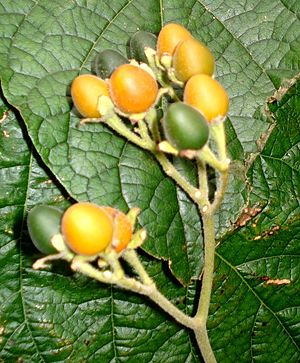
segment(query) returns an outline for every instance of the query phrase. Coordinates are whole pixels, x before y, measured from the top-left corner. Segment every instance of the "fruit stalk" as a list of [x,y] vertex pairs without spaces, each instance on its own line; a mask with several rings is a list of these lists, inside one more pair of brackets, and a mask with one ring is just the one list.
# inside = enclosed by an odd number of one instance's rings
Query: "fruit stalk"
[[[105,283],[110,283],[147,296],[178,322],[194,331],[198,345],[205,363],[217,363],[208,336],[207,325],[214,273],[215,243],[214,215],[219,208],[224,197],[228,181],[229,160],[227,156],[226,140],[223,122],[228,111],[229,99],[227,92],[213,76],[215,68],[215,60],[210,50],[181,25],[174,23],[169,23],[162,28],[157,38],[153,34],[140,30],[131,38],[129,46],[131,58],[135,58],[128,64],[127,60],[115,51],[107,50],[96,56],[96,74],[104,79],[109,78],[106,82],[92,75],[83,75],[76,78],[72,85],[72,98],[78,111],[92,122],[104,122],[112,129],[129,141],[143,149],[151,152],[167,175],[184,191],[198,207],[202,220],[202,230],[204,242],[204,264],[201,289],[196,315],[191,317],[180,310],[157,289],[155,283],[147,273],[134,249],[140,246],[146,237],[144,230],[136,232],[122,254],[116,249],[110,254],[101,256],[110,269],[96,270],[86,258],[74,257],[72,264],[72,268]],[[198,169],[198,186],[194,186],[174,165],[171,159],[173,155],[194,160]],[[212,202],[209,197],[209,189],[207,165],[214,169],[218,178],[217,188]],[[120,256],[133,268],[136,278],[127,277],[119,261]],[[167,108],[165,100],[160,103],[165,115],[160,121],[155,107],[164,93],[169,95]],[[91,97],[87,97],[91,83],[98,91]],[[121,118],[127,117],[134,127],[129,127]],[[183,91],[182,95],[178,90],[180,86]],[[115,242],[119,239],[113,233]],[[214,142],[211,150],[210,139]],[[113,55],[114,62],[110,61]]]
[[204,198],[200,190],[188,182],[184,177],[167,158],[164,153],[158,152],[157,151],[154,155],[167,175],[173,179],[190,197],[194,202],[202,206],[206,205],[206,198]]
[[125,138],[143,149],[149,150],[153,150],[155,148],[155,144],[147,139],[142,138],[137,135],[128,128],[115,113],[114,115],[106,119],[105,122],[109,127]]
[[140,280],[128,277],[124,274],[116,273],[109,271],[105,271],[103,272],[92,266],[90,263],[80,256],[74,258],[71,265],[72,269],[103,283],[113,284],[120,287],[146,296],[158,305],[163,310],[170,315],[181,324],[191,329],[195,329],[195,320],[180,310],[158,290],[155,284],[143,267],[139,259],[135,253],[131,254],[129,250],[125,256],[124,256],[127,262],[129,262],[134,269],[140,279]]
[[213,281],[214,269],[215,243],[215,239],[214,218],[212,209],[210,207],[204,214],[202,211],[202,217],[204,236],[204,265],[201,290],[197,312],[194,318],[196,322],[196,326],[194,330],[197,342],[205,363],[217,363],[212,349],[210,343],[207,332],[207,324],[210,301]]

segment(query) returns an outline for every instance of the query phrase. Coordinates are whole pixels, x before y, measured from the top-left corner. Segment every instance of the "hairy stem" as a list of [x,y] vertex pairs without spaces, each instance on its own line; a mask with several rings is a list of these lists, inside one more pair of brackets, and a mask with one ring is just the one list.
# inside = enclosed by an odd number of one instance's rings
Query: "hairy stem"
[[211,209],[206,213],[202,213],[202,217],[203,225],[205,246],[204,249],[204,267],[203,271],[201,292],[197,312],[194,318],[196,322],[196,327],[194,330],[199,347],[205,363],[215,363],[216,361],[209,340],[207,332],[207,322],[212,289],[214,270],[215,242],[214,218]]
[[199,184],[199,188],[203,197],[203,201],[204,199],[207,206],[209,202],[208,197],[209,191],[208,186],[207,173],[206,168],[206,164],[203,162],[199,160],[197,160],[198,176]]
[[197,152],[196,158],[199,160],[208,164],[218,171],[222,172],[228,169],[228,164],[227,160],[219,160],[212,151],[209,147],[210,146],[206,145],[202,147],[202,149]]
[[228,182],[229,171],[227,168],[227,170],[221,173],[220,174],[220,183],[217,190],[215,194],[215,197],[212,206],[213,211],[215,211],[219,208],[221,203],[224,198],[225,192],[227,188]]
[[143,279],[148,281],[147,285],[133,278],[119,274],[115,274],[109,271],[102,272],[94,267],[88,262],[81,259],[74,259],[72,265],[71,264],[72,269],[103,283],[109,283],[146,296],[158,305],[162,309],[174,318],[178,322],[186,327],[194,329],[195,325],[194,319],[185,314],[174,305],[164,295],[159,292],[154,283],[149,276],[145,278],[146,272],[139,261],[137,262],[136,256],[131,256],[134,265],[138,264],[137,273],[142,271]]
[[149,285],[153,284],[153,281],[149,276],[139,258],[135,250],[130,249],[123,252],[122,258],[130,264],[130,265],[135,271],[141,280],[144,284]]
[[130,130],[122,121],[117,115],[113,115],[113,116],[105,120],[105,123],[112,129],[125,138],[143,149],[149,150],[153,150],[155,148],[155,144],[148,139],[146,140],[140,137]]
[[195,320],[181,311],[174,305],[155,287],[147,294],[146,295],[153,301],[162,309],[167,313],[173,317],[176,321],[185,326],[192,329],[196,329],[195,326]]
[[196,339],[199,347],[201,351],[201,353],[205,363],[217,363],[215,356],[210,344],[209,339],[207,332],[207,330],[205,326],[203,326],[203,328],[198,327],[197,329],[194,329]]
[[144,293],[162,309],[170,315],[177,321],[183,325],[190,328],[194,328],[194,319],[190,317],[184,313],[171,303],[164,295],[160,293],[153,281],[148,274],[144,268],[138,256],[134,250],[128,250],[124,252],[123,257],[134,269],[138,276],[144,284],[152,287]]
[[202,194],[200,190],[189,183],[175,167],[168,159],[164,154],[160,152],[155,152],[154,155],[162,167],[166,174],[170,177],[189,195],[192,200],[201,206],[204,206],[206,203],[206,198],[202,196]]

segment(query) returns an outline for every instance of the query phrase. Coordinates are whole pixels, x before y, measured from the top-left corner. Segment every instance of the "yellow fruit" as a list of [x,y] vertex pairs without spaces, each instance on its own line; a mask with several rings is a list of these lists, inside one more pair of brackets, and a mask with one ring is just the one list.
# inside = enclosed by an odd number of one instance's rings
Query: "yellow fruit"
[[67,209],[62,218],[61,229],[66,243],[73,252],[82,255],[91,256],[96,255],[104,251],[109,244],[111,243],[113,235],[113,220],[109,213],[104,208],[92,203],[85,202],[81,202],[73,205]]
[[175,70],[175,75],[178,80],[185,82],[194,75],[199,74],[206,74],[210,76],[213,75],[214,71],[215,63],[214,58],[208,47],[199,41],[193,38],[189,38],[179,43],[176,48],[175,51],[172,64]]
[[156,80],[146,71],[138,66],[127,64],[123,64],[116,69],[112,74],[109,83],[109,90],[111,99],[117,108],[122,112],[126,114],[141,113],[145,112],[155,103],[158,93],[158,86]]
[[169,23],[162,28],[158,36],[157,43],[157,53],[159,58],[165,53],[172,56],[174,52],[177,45],[182,41],[192,37],[191,33],[185,28],[182,25],[174,23]]
[[184,102],[194,107],[200,111],[208,121],[212,121],[218,117],[223,117],[227,114],[229,106],[229,100],[228,95],[226,91],[219,82],[209,76],[204,74],[195,75],[190,78],[186,84],[184,91]]
[[101,116],[97,108],[98,104],[99,97],[103,95],[109,96],[108,87],[105,81],[95,75],[85,74],[77,77],[73,80],[71,87],[71,94],[73,102],[76,108],[81,115],[88,118],[100,118]]

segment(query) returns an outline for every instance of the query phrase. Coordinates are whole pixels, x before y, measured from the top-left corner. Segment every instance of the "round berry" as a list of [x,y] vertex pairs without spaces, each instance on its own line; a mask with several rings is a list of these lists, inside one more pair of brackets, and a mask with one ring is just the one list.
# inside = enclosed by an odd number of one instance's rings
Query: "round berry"
[[84,74],[77,77],[73,80],[71,87],[71,94],[73,102],[76,108],[81,115],[88,118],[99,118],[102,116],[98,110],[98,102],[100,95],[109,96],[108,88],[106,82],[97,76],[88,74]]
[[191,34],[186,28],[179,24],[173,23],[169,23],[162,28],[158,36],[157,43],[157,54],[159,58],[164,54],[168,54],[168,55],[172,56],[174,52],[177,45],[182,41],[189,38],[193,38]]
[[109,84],[109,90],[111,98],[116,107],[122,112],[126,114],[139,113],[145,112],[155,103],[158,93],[158,86],[156,81],[150,73],[136,65],[128,64],[124,64],[119,67],[112,73]]
[[138,31],[130,38],[129,47],[129,54],[130,58],[134,59],[140,62],[148,63],[147,56],[146,58],[145,52],[145,48],[148,47],[154,49],[156,49],[157,37],[153,34],[149,32],[143,31]]
[[132,238],[132,225],[130,221],[126,215],[122,212],[114,208],[110,207],[104,207],[105,211],[106,211],[110,214],[113,219],[113,229],[114,229],[112,242],[112,246],[115,250],[118,254],[119,253],[125,249]]
[[99,77],[103,79],[109,78],[114,70],[121,65],[124,64],[128,63],[128,60],[116,50],[108,49],[106,49],[96,55],[93,65],[93,72]]
[[186,84],[184,91],[184,102],[194,107],[200,111],[209,122],[217,118],[226,116],[229,106],[229,101],[228,94],[219,82],[209,76],[204,74],[195,75],[190,78]]
[[175,75],[178,80],[185,82],[194,75],[199,74],[206,74],[211,76],[214,72],[215,63],[214,58],[208,47],[199,41],[193,38],[189,38],[179,43],[175,50],[172,64],[175,70]]
[[113,220],[108,212],[104,208],[92,203],[84,202],[79,202],[67,209],[62,218],[61,228],[65,241],[69,248],[77,254],[91,256],[96,255],[104,251],[112,241],[113,233]]
[[38,250],[44,254],[53,254],[57,252],[53,246],[51,242],[51,238],[56,234],[60,234],[60,224],[63,212],[61,210],[51,206],[45,205],[37,205],[29,211],[27,218],[28,231],[33,243]]

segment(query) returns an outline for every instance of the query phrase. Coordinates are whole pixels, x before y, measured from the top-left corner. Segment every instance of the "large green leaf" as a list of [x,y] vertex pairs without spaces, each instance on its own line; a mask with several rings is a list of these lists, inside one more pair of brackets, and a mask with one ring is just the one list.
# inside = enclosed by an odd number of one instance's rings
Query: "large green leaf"
[[[105,48],[115,48],[125,54],[128,37],[139,28],[157,33],[164,22],[177,21],[188,27],[195,37],[207,43],[215,54],[217,62],[217,77],[228,90],[231,101],[230,113],[226,123],[230,155],[233,160],[229,187],[217,218],[217,233],[222,242],[218,250],[215,285],[209,324],[212,343],[219,361],[299,362],[299,302],[290,296],[299,295],[297,251],[299,204],[299,88],[296,84],[285,97],[271,108],[273,115],[265,111],[266,101],[284,80],[293,78],[299,71],[299,19],[300,7],[296,1],[221,1],[120,1],[20,1],[0,0],[0,74],[4,93],[8,101],[19,110],[38,155],[51,171],[51,178],[39,165],[30,151],[12,111],[1,125],[2,132],[0,161],[1,175],[1,265],[3,271],[0,292],[1,303],[9,299],[3,306],[0,317],[0,357],[7,361],[14,361],[21,357],[26,361],[117,361],[174,362],[197,361],[198,352],[186,331],[172,322],[151,304],[136,296],[96,284],[71,273],[65,265],[58,264],[43,272],[35,272],[30,268],[35,256],[24,231],[24,217],[29,207],[42,202],[66,205],[58,186],[71,198],[113,205],[125,210],[132,206],[138,206],[143,210],[138,222],[147,228],[149,237],[144,248],[149,254],[169,262],[172,273],[186,288],[170,281],[160,263],[145,258],[145,264],[166,295],[184,302],[182,308],[194,309],[194,286],[190,280],[200,275],[202,260],[201,222],[195,208],[186,195],[165,176],[153,158],[100,125],[78,126],[79,120],[70,103],[69,88],[71,81],[78,73],[89,72],[96,52]],[[234,223],[247,204],[259,204],[263,209],[254,225],[236,231]],[[179,162],[175,165],[193,180],[193,171],[189,164]],[[292,280],[286,285],[267,284],[267,280]],[[284,82],[289,87],[293,82]]]
[[[57,186],[55,179],[40,166],[32,154],[13,111],[8,109],[1,101],[2,106],[1,110],[7,112],[1,126],[5,136],[1,138],[0,151],[1,160],[0,229],[0,264],[1,268],[0,287],[0,357],[6,362],[21,360],[25,362],[56,361],[94,361],[109,362],[128,358],[133,362],[139,362],[141,355],[145,361],[167,361],[170,356],[170,346],[177,347],[171,354],[183,361],[197,362],[197,354],[188,332],[170,320],[167,315],[158,310],[148,301],[138,296],[96,283],[73,273],[64,263],[58,263],[44,271],[34,271],[31,267],[34,261],[40,256],[31,243],[23,221],[27,213],[34,205],[44,203],[53,205],[64,209],[69,203]],[[184,288],[171,281],[160,264],[145,258],[144,262],[160,288],[175,304],[191,313],[194,287]],[[167,342],[161,346],[162,335]]]
[[[298,362],[300,355],[299,337],[300,329],[299,299],[300,263],[299,243],[300,237],[300,180],[299,157],[300,136],[299,131],[300,107],[300,81],[284,97],[270,106],[274,113],[274,128],[261,152],[247,174],[252,185],[251,196],[251,205],[264,205],[262,213],[257,215],[246,227],[231,232],[223,240],[217,252],[218,262],[216,267],[215,292],[212,303],[212,313],[211,326],[218,331],[217,336],[223,331],[222,339],[216,339],[216,349],[221,349],[220,362],[234,362],[242,354],[245,361],[270,362]],[[235,351],[228,346],[228,342],[234,340]]]

